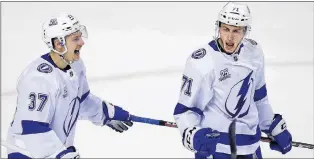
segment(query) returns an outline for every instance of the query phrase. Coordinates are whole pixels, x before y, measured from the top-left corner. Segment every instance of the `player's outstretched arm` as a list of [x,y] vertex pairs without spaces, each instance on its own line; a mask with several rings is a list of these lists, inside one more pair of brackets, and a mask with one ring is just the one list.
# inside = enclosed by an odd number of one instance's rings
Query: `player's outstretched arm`
[[86,69],[84,64],[82,60],[79,60],[80,63],[79,68],[80,66],[83,72],[82,83],[79,88],[83,91],[82,95],[80,99],[80,106],[81,106],[79,114],[79,119],[84,120],[88,120],[92,122],[94,124],[100,126],[106,125],[116,131],[121,133],[122,132],[127,131],[133,124],[130,120],[130,115],[128,111],[121,109],[123,108],[112,104],[111,104],[105,100],[104,100],[90,92],[89,85],[86,76]]
[[107,101],[103,100],[89,92],[88,93],[88,94],[82,103],[81,102],[80,119],[82,119],[89,120],[95,124],[101,126],[106,125],[114,130],[118,132],[123,132],[128,130],[133,124],[130,120],[130,113],[122,108],[122,107],[114,105]]

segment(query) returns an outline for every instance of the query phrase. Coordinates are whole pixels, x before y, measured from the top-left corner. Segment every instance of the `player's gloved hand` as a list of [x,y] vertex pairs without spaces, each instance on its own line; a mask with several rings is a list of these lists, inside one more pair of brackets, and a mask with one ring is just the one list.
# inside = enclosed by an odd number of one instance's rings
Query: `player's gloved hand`
[[216,146],[220,138],[220,133],[217,131],[210,128],[191,127],[184,130],[183,137],[182,141],[184,146],[191,151],[195,153],[197,153],[203,156],[209,156],[215,153],[216,149]]
[[78,152],[74,146],[71,146],[69,147],[65,150],[64,150],[57,154],[55,158],[60,159],[79,159],[80,157]]
[[114,130],[121,133],[128,130],[129,127],[132,127],[133,123],[134,122],[128,121],[122,121],[112,120],[106,123],[108,124],[105,124]]
[[291,142],[292,144],[292,137],[288,130],[287,129],[285,120],[284,120],[280,114],[275,114],[274,118],[271,125],[270,126],[269,130],[264,132],[268,135],[268,136],[274,140],[274,141],[271,142],[270,145],[271,150],[275,150],[280,152],[283,154],[285,154],[290,151],[292,147]]
[[105,101],[103,101],[102,104],[103,108],[103,112],[105,116],[104,125],[108,122],[112,120],[125,121],[130,121],[130,113],[122,108],[118,106],[112,104],[112,103]]

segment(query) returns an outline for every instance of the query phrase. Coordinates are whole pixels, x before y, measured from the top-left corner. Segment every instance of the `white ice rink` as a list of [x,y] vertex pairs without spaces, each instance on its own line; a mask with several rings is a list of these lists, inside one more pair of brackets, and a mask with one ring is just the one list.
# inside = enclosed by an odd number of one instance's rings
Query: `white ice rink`
[[[139,116],[173,121],[172,114],[177,101],[181,82],[181,77],[186,58],[196,49],[212,39],[216,17],[224,2],[162,2],[114,2],[83,2],[62,3],[52,2],[47,3],[31,2],[1,2],[1,139],[5,139],[8,127],[14,113],[16,100],[15,85],[17,79],[22,70],[34,59],[48,51],[47,47],[41,39],[41,27],[46,18],[60,12],[67,12],[71,13],[87,26],[89,37],[80,53],[86,65],[91,92],[122,107]],[[253,18],[251,37],[261,44],[264,50],[266,61],[266,79],[270,101],[275,112],[283,114],[294,140],[314,144],[313,119],[313,9],[314,3],[282,2],[263,3],[259,2],[248,2]],[[123,134],[117,133],[106,127],[97,127],[87,121],[79,121],[76,131],[75,144],[78,148],[82,158],[192,158],[194,155],[182,146],[179,131],[173,128],[162,127],[139,123],[135,123],[131,129]],[[263,158],[314,158],[314,150],[293,148],[291,152],[284,156],[277,152],[269,149],[268,144],[262,143]],[[1,147],[1,158],[6,157],[5,147]]]

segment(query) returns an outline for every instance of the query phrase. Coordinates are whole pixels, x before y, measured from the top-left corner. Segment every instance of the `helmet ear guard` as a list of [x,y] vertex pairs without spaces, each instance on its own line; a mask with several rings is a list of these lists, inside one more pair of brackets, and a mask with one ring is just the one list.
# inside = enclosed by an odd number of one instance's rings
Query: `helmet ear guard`
[[[62,55],[63,56],[68,50],[65,44],[65,37],[55,37],[57,38],[52,38],[51,40],[53,45],[52,48],[49,48],[60,55]],[[62,46],[66,49],[62,52],[60,52],[56,50],[54,44],[54,40],[58,40],[61,46]]]

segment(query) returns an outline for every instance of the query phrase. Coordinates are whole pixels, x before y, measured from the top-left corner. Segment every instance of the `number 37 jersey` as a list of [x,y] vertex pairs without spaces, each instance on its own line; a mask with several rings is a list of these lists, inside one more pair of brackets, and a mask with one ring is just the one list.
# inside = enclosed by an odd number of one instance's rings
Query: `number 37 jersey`
[[221,134],[220,140],[216,147],[217,152],[230,154],[230,150],[228,134],[228,127],[233,120],[237,120],[236,134],[237,148],[238,155],[253,154],[259,146],[259,141],[261,134],[261,130],[268,129],[274,115],[268,101],[265,81],[264,78],[264,58],[261,48],[252,40],[245,39],[240,48],[239,53],[235,54],[228,54],[220,52],[218,47],[216,41],[212,41],[207,45],[193,53],[187,60],[182,79],[182,85],[179,100],[174,111],[174,117],[181,133],[188,127],[195,126],[199,126],[204,128],[208,127],[219,131]]
[[31,153],[33,157],[41,158],[49,156],[61,150],[73,145],[73,141],[77,119],[88,119],[97,125],[101,125],[105,117],[102,110],[102,100],[94,96],[90,93],[85,74],[85,68],[81,60],[75,62],[70,66],[68,66],[64,69],[59,69],[53,62],[49,54],[45,54],[33,62],[24,70],[19,79],[17,85],[17,90],[18,94],[16,111],[8,133],[8,142],[24,149]]

